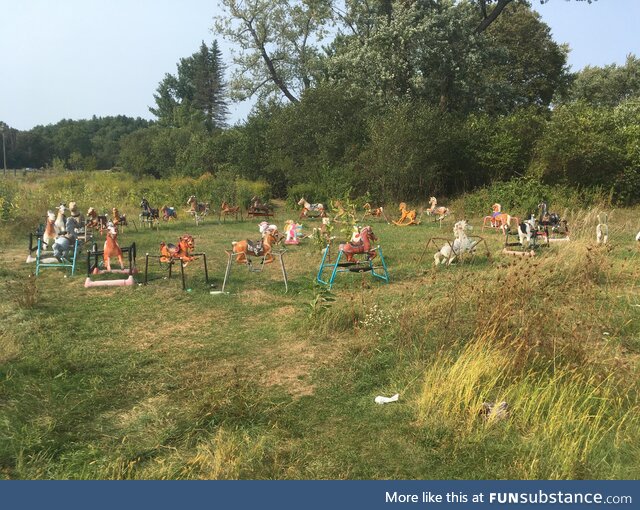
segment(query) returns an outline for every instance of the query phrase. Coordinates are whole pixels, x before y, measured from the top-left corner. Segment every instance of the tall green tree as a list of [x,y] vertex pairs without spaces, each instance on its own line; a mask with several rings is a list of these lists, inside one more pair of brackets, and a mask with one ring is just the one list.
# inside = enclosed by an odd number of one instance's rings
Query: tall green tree
[[256,94],[261,98],[284,96],[289,102],[297,103],[302,92],[310,87],[322,70],[319,45],[327,33],[328,24],[332,18],[331,5],[333,0],[222,0],[223,12],[215,18],[216,30],[239,47],[240,51],[234,58],[237,69],[234,73],[231,85],[236,98],[245,99]]
[[154,96],[156,107],[148,109],[158,118],[160,124],[167,126],[181,126],[194,122],[202,122],[209,131],[224,127],[228,113],[226,85],[224,78],[225,68],[216,39],[209,48],[203,41],[199,50],[189,57],[181,59],[177,66],[177,76],[167,73],[159,85]]

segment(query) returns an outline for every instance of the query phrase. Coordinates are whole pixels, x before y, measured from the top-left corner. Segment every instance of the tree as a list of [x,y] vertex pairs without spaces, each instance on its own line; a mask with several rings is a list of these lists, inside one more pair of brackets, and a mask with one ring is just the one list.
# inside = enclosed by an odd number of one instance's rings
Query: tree
[[625,63],[622,67],[614,64],[601,67],[593,66],[587,66],[575,75],[575,79],[568,96],[569,100],[578,101],[584,101],[597,106],[615,106],[628,99],[640,97],[640,59],[631,54],[627,58]]
[[331,0],[221,0],[226,12],[216,17],[215,27],[217,31],[239,46],[241,52],[233,58],[237,67],[231,83],[235,97],[241,100],[257,94],[262,98],[279,95],[294,103],[298,102],[301,92],[310,87],[320,72],[321,60],[318,46],[327,33],[326,24],[331,18]]
[[224,66],[216,39],[209,48],[203,41],[199,51],[189,57],[181,59],[177,66],[177,77],[167,73],[159,85],[154,96],[156,107],[149,109],[159,120],[162,125],[171,126],[181,126],[193,122],[203,122],[209,131],[223,127],[228,113],[226,97],[226,85],[224,81]]

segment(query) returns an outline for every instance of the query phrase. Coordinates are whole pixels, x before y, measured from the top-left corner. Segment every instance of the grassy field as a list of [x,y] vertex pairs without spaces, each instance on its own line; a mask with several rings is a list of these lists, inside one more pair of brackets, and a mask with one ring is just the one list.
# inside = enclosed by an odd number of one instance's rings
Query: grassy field
[[[341,274],[330,294],[313,283],[322,253],[310,240],[289,248],[285,256],[290,280],[286,295],[276,263],[257,275],[235,266],[228,295],[210,295],[209,290],[220,288],[230,241],[257,236],[256,221],[218,223],[214,218],[197,227],[185,218],[156,230],[127,230],[120,235],[121,246],[136,242],[140,253],[157,253],[160,240],[175,242],[185,231],[195,235],[197,251],[207,252],[212,287],[206,285],[199,261],[186,268],[190,292],[182,292],[179,278],[165,280],[165,272],[153,263],[149,286],[84,289],[84,257],[76,277],[66,277],[61,269],[49,269],[37,278],[29,277],[35,266],[25,264],[27,240],[5,226],[0,265],[0,352],[0,478],[473,478],[638,478],[640,474],[640,420],[639,405],[640,299],[638,288],[640,257],[634,239],[638,226],[638,210],[610,210],[611,244],[605,248],[595,246],[596,211],[570,211],[573,240],[550,247],[533,260],[501,256],[499,234],[485,231],[493,256],[446,268],[433,268],[433,249],[419,262],[424,243],[431,236],[451,236],[452,221],[402,228],[371,221],[383,247],[391,275],[390,286],[360,274]],[[486,420],[478,415],[483,401],[508,401],[509,417]],[[400,394],[399,403],[375,405],[374,396]],[[295,213],[279,210],[277,225]],[[318,222],[304,222],[307,233]],[[470,221],[479,231],[480,217]]]

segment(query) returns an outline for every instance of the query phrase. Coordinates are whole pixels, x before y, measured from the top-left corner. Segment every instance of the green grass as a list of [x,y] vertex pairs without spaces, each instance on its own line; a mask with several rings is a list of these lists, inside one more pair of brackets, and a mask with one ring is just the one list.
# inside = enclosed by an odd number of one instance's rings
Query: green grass
[[[0,289],[5,297],[0,304],[0,477],[15,478],[637,478],[640,474],[638,403],[639,303],[637,289],[639,256],[634,241],[637,210],[617,210],[610,215],[611,248],[595,248],[595,214],[573,213],[574,241],[553,247],[536,259],[518,260],[501,256],[499,234],[485,231],[493,256],[446,268],[432,268],[433,249],[418,263],[424,242],[431,236],[450,236],[451,222],[403,228],[372,221],[390,267],[390,286],[364,275],[340,274],[330,295],[323,294],[313,282],[322,254],[310,241],[288,248],[285,258],[290,279],[287,295],[276,263],[257,274],[235,266],[227,295],[211,295],[208,290],[220,288],[230,241],[257,236],[257,221],[221,224],[211,218],[198,228],[185,218],[156,230],[125,230],[118,239],[123,246],[136,241],[139,254],[157,253],[160,240],[174,242],[185,231],[195,235],[196,250],[207,252],[212,288],[205,284],[200,260],[186,267],[189,292],[182,292],[179,277],[165,280],[165,270],[152,263],[149,286],[84,289],[84,257],[77,276],[65,278],[63,270],[49,269],[36,279],[28,277],[34,266],[26,264],[26,235],[4,225]],[[508,400],[511,410],[509,419],[486,422],[476,414],[483,400]],[[400,393],[399,403],[379,407],[373,401],[375,395]],[[278,225],[296,213],[279,211]],[[306,233],[319,222],[306,221]],[[479,231],[480,218],[470,219]]]

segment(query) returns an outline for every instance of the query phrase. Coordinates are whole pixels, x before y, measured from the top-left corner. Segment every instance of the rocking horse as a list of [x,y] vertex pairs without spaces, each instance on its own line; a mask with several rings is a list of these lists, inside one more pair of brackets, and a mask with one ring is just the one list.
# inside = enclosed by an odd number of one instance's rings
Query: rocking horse
[[128,222],[127,219],[126,214],[120,214],[119,210],[115,207],[113,208],[112,209],[112,222],[115,227],[123,227],[128,226]]
[[429,201],[430,207],[425,211],[428,215],[432,216],[436,216],[435,221],[442,221],[446,217],[451,214],[451,211],[447,208],[443,206],[437,206],[437,201],[436,197],[431,196]]
[[120,269],[124,269],[123,253],[117,241],[118,232],[116,226],[112,223],[110,223],[107,228],[106,237],[103,250],[104,261],[104,265],[107,272],[111,272],[111,258],[116,257],[120,265]]
[[[219,294],[224,292],[231,273],[233,258],[235,257],[237,263],[247,265],[250,272],[262,272],[265,266],[273,262],[276,256],[279,260],[286,292],[288,291],[288,279],[284,262],[283,256],[286,250],[275,251],[273,248],[277,241],[277,232],[270,228],[267,222],[263,222],[267,227],[263,229],[262,223],[260,226],[263,235],[260,241],[245,240],[236,242],[232,242],[232,251],[224,250],[228,258],[222,287],[221,291],[213,291],[212,294]],[[262,258],[259,268],[254,268],[250,257],[260,257]]]
[[160,251],[161,255],[159,261],[165,263],[171,263],[177,259],[181,260],[184,267],[196,258],[192,255],[195,248],[195,242],[193,236],[186,234],[179,238],[178,244],[176,245],[170,243],[166,244],[164,241],[160,243]]
[[43,235],[42,236],[42,241],[45,248],[49,248],[51,240],[55,240],[57,234],[55,226],[56,214],[50,210],[47,214],[47,218]]
[[537,205],[540,212],[538,222],[543,227],[549,242],[566,241],[570,241],[568,225],[566,219],[562,218],[556,213],[552,212],[548,212],[548,204],[544,201]]
[[268,264],[273,262],[274,258],[272,254],[272,248],[277,242],[275,235],[271,230],[265,230],[262,239],[259,241],[245,240],[232,242],[232,253],[236,255],[236,263],[251,265],[250,256],[262,257],[262,264]]
[[87,221],[85,226],[89,228],[96,228],[101,231],[107,228],[108,222],[106,215],[98,215],[96,210],[92,207],[89,207],[87,214]]
[[382,218],[389,223],[389,221],[385,214],[382,206],[378,207],[373,207],[368,202],[363,205],[364,213],[362,220],[366,219],[367,217],[378,218]]
[[251,197],[251,204],[247,211],[247,215],[250,217],[262,216],[266,217],[270,217],[274,215],[271,206],[262,202],[257,196]]
[[179,261],[180,265],[182,284],[182,289],[190,291],[192,289],[187,289],[184,270],[190,262],[199,259],[197,258],[202,256],[205,275],[205,280],[208,285],[209,281],[206,253],[194,253],[195,247],[194,237],[189,234],[185,234],[180,237],[177,245],[164,243],[164,241],[160,243],[160,255],[152,255],[146,252],[145,259],[144,285],[148,284],[149,262],[150,257],[159,260],[161,267],[163,263],[168,265],[168,278],[171,278],[173,265]]
[[[467,253],[475,255],[476,249],[480,243],[484,243],[487,257],[489,258],[490,254],[486,242],[482,237],[474,236],[470,236],[469,233],[473,228],[465,220],[460,220],[454,224],[453,230],[454,236],[453,242],[449,241],[445,239],[446,244],[442,246],[438,252],[434,256],[434,264],[438,266],[445,263],[448,267],[457,258],[462,259],[463,255]],[[434,242],[442,238],[431,238]]]
[[608,225],[608,215],[605,213],[601,213],[597,215],[598,219],[598,224],[596,228],[596,240],[598,245],[602,244],[605,245],[608,243],[609,232]]
[[504,230],[511,227],[512,221],[515,220],[515,224],[519,224],[520,220],[516,217],[508,214],[501,211],[501,205],[497,203],[492,205],[493,213],[489,216],[484,216],[482,230],[489,227]]
[[[531,218],[518,224],[517,232],[513,233],[509,228],[505,229],[505,241],[503,253],[509,255],[528,257],[535,256],[536,250],[542,246],[548,246],[548,236],[545,230],[540,230],[534,215]],[[510,236],[517,236],[517,242],[510,242]]]
[[417,215],[416,210],[407,210],[407,205],[405,202],[401,202],[399,206],[399,210],[401,213],[401,217],[397,221],[393,221],[393,224],[400,226],[418,225],[420,222],[415,219]]
[[226,222],[226,217],[229,215],[234,215],[237,222],[238,216],[239,213],[242,221],[242,212],[240,206],[233,206],[223,200],[220,210],[219,215],[219,221],[221,216],[222,216],[224,222]]
[[[69,217],[63,230],[57,236],[52,246],[52,252],[45,254],[43,247],[43,239],[39,237],[38,241],[36,257],[36,275],[39,275],[40,269],[44,267],[67,267],[71,268],[71,275],[75,274],[75,269],[79,243],[76,232],[78,225],[74,217]],[[46,255],[54,255],[51,257],[43,257]]]
[[292,220],[288,220],[285,224],[284,233],[285,231],[286,237],[284,243],[288,245],[298,245],[300,241],[303,237],[302,232],[302,225],[297,223]]
[[196,196],[192,194],[187,201],[187,205],[191,207],[186,211],[194,217],[197,226],[200,220],[204,219],[204,218],[209,212],[209,203],[202,203],[198,202]]
[[[347,243],[340,243],[339,250],[335,263],[329,264],[329,258],[330,244],[326,246],[316,279],[318,283],[324,284],[331,288],[337,274],[338,273],[347,271],[356,273],[367,272],[371,271],[371,275],[388,283],[389,277],[385,259],[382,253],[380,246],[373,247],[372,243],[378,239],[375,235],[371,226],[366,226],[360,229],[355,239]],[[325,269],[329,269],[331,273],[328,281],[323,280],[323,273]],[[379,256],[381,266],[373,266],[373,259]],[[355,255],[364,255],[364,260],[356,260]],[[382,272],[377,272],[376,269],[382,269]],[[341,262],[344,256],[345,260]]]
[[147,225],[152,228],[154,224],[157,226],[159,219],[159,209],[151,207],[148,200],[144,196],[140,203],[141,213],[140,211],[139,218],[142,225]]
[[[303,207],[300,213],[299,219],[306,218],[313,218],[317,217],[324,218],[326,215],[326,213],[324,205],[320,203],[315,204],[311,204],[304,199],[306,198],[302,198],[298,201],[298,205]],[[309,213],[315,213],[314,215],[310,215]]]
[[66,208],[65,204],[60,204],[57,210],[57,214],[54,225],[55,226],[56,234],[59,234],[65,230],[66,222],[66,218],[65,214]]
[[160,212],[162,213],[162,217],[163,221],[167,222],[172,220],[176,220],[178,219],[176,210],[174,207],[170,207],[166,205],[165,205],[161,208]]

